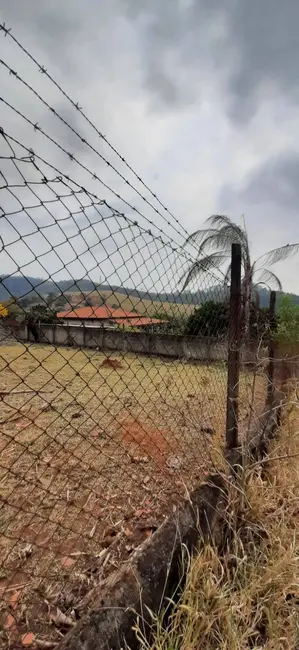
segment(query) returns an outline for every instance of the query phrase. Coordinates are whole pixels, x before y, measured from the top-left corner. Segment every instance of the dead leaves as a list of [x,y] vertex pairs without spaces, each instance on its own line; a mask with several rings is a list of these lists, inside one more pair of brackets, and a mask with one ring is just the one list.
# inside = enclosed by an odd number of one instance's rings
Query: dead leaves
[[71,627],[75,625],[75,621],[69,616],[65,615],[57,606],[55,614],[53,611],[50,615],[50,619],[57,627],[62,628]]
[[144,509],[140,508],[141,509],[137,509],[134,514],[135,517],[138,518],[142,517],[148,514],[148,511]]
[[16,591],[10,596],[9,600],[9,604],[12,610],[16,610],[18,605],[19,597],[20,599],[21,592]]
[[61,561],[61,564],[63,568],[68,568],[72,567],[75,562],[75,559],[71,557],[67,556],[65,557],[63,557]]
[[33,551],[33,544],[28,543],[21,549],[20,554],[20,555],[22,559],[26,559],[32,555]]
[[149,461],[149,460],[148,456],[131,456],[131,462],[134,463],[148,463]]
[[104,530],[103,537],[101,541],[101,546],[104,548],[108,548],[119,536],[119,534],[116,529],[112,527],[109,527]]
[[21,642],[24,647],[28,647],[33,645],[35,641],[35,636],[32,632],[28,632],[24,634],[21,639]]
[[11,614],[8,614],[5,619],[3,623],[3,629],[7,631],[9,631],[16,630],[16,621],[15,617]]

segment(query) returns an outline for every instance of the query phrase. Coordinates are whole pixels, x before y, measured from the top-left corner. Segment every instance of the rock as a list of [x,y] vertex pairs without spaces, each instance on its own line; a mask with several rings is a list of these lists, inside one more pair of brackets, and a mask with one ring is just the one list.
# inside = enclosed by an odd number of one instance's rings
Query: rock
[[61,561],[61,564],[63,568],[68,568],[72,567],[75,562],[75,559],[71,557],[63,557]]
[[171,456],[167,458],[166,464],[167,466],[173,469],[180,469],[181,465],[182,467],[182,462],[179,458],[174,456]]
[[35,636],[33,633],[29,632],[27,633],[25,633],[22,637],[22,645],[26,647],[32,646],[35,642]]

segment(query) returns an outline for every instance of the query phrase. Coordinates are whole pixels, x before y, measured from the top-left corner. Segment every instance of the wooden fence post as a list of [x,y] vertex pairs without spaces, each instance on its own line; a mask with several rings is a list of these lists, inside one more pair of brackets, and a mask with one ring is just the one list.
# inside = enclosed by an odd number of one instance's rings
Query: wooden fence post
[[275,291],[270,291],[269,314],[270,329],[268,349],[269,359],[267,371],[267,402],[271,402],[273,398],[275,390],[274,383],[274,368],[275,360],[274,362],[275,349],[275,345],[273,335],[273,331],[275,319],[276,295]]
[[229,316],[228,353],[227,401],[226,424],[226,446],[228,450],[238,447],[238,411],[239,389],[240,360],[241,321],[241,245],[233,242],[231,254],[231,276],[230,293]]

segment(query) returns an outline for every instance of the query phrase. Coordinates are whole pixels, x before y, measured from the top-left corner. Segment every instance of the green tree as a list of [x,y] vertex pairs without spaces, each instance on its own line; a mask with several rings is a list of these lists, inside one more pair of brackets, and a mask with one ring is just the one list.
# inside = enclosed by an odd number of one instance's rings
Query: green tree
[[209,300],[203,304],[190,315],[185,330],[185,335],[196,336],[219,337],[226,334],[228,330],[229,312],[229,304],[226,302],[216,302]]
[[50,291],[46,298],[46,302],[48,306],[51,306],[55,302],[57,297],[55,293]]
[[32,323],[34,322],[36,323],[40,322],[41,323],[55,323],[59,321],[54,310],[50,309],[44,304],[37,304],[31,308],[27,315],[27,319]]
[[93,307],[93,301],[92,297],[88,296],[87,295],[84,301],[85,305],[85,306],[89,307]]
[[[185,331],[185,335],[216,337],[224,336],[228,333],[229,317],[229,301],[217,302],[209,300],[202,304],[199,308],[195,310],[188,320]],[[249,335],[251,339],[258,340],[268,332],[270,325],[268,308],[260,309],[253,304],[250,305]]]
[[64,307],[67,302],[67,300],[65,296],[61,294],[56,298],[55,303],[56,307],[60,308]]
[[31,299],[29,297],[25,296],[22,298],[18,299],[18,305],[23,309],[24,309],[30,305]]
[[182,279],[184,279],[183,290],[194,280],[203,275],[208,271],[223,268],[225,272],[225,280],[229,282],[230,272],[231,243],[239,243],[241,247],[242,265],[242,277],[243,317],[245,321],[245,330],[249,330],[250,303],[252,299],[254,285],[265,284],[274,289],[282,290],[282,286],[278,277],[267,267],[291,257],[299,251],[299,243],[285,245],[272,250],[253,261],[251,257],[250,244],[246,227],[235,223],[226,215],[213,215],[206,222],[206,227],[196,231],[187,238],[186,243],[191,242],[198,248],[197,259],[192,263]]
[[165,333],[176,334],[184,334],[185,330],[188,319],[188,317],[183,315],[178,315],[174,316],[168,313],[163,312],[157,312],[150,315],[151,318],[162,320],[161,324],[157,324],[154,329],[159,329]]
[[281,298],[278,313],[277,326],[275,338],[280,344],[286,344],[295,345],[299,343],[299,305],[293,304],[290,295],[285,295]]
[[249,325],[250,339],[260,341],[262,337],[267,336],[270,332],[270,326],[272,331],[276,331],[277,325],[277,320],[276,318],[271,322],[269,314],[269,308],[259,308],[253,302],[250,306],[250,318]]

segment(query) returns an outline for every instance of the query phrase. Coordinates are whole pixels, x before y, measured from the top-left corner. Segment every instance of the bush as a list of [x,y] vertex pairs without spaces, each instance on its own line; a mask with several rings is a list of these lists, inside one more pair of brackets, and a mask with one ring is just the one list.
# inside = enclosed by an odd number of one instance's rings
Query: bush
[[286,295],[281,298],[278,313],[278,317],[277,328],[275,337],[278,343],[285,344],[299,344],[299,305],[292,303],[290,296]]
[[204,303],[190,315],[185,330],[185,334],[195,336],[219,337],[224,335],[228,332],[229,312],[229,304],[226,302],[215,302],[211,300]]
[[[219,337],[224,336],[228,333],[229,319],[229,302],[221,302],[207,301],[194,311],[192,315],[189,317],[184,334],[196,336]],[[253,305],[251,305],[249,329],[251,339],[258,340],[268,332],[270,327],[269,312],[266,308],[260,309]],[[243,325],[243,334],[244,332],[244,323]]]

